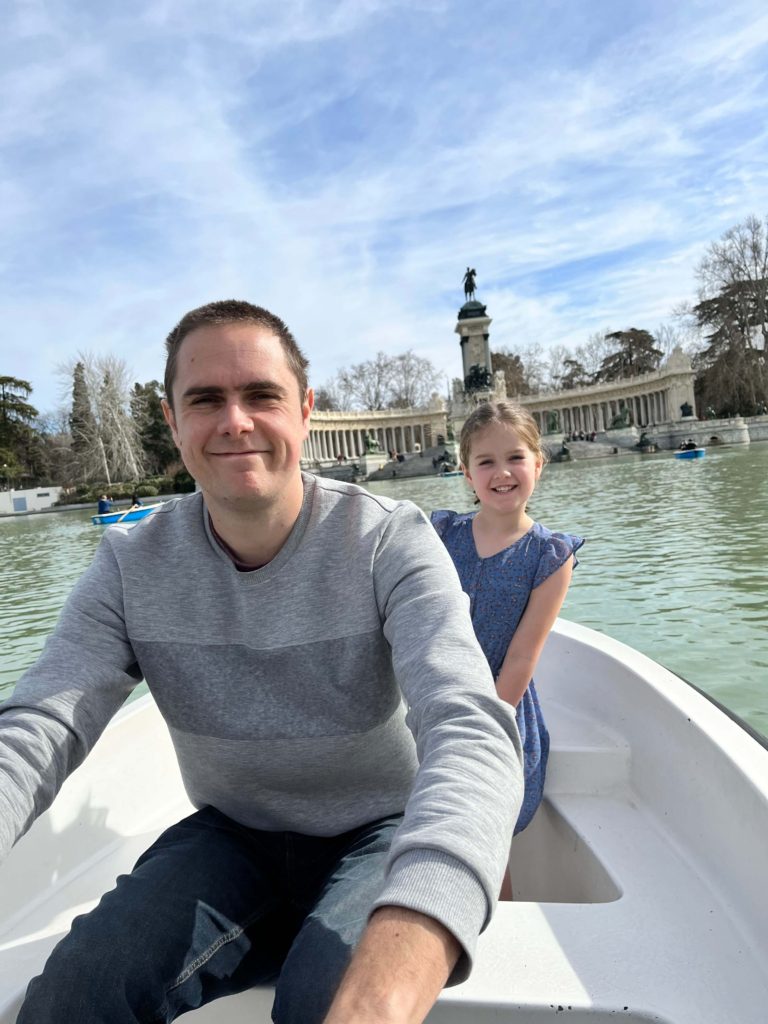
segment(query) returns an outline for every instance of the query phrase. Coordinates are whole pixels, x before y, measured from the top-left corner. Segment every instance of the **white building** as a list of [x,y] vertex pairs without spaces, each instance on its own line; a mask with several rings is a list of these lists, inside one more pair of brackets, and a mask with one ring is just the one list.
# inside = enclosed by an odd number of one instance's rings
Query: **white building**
[[0,515],[11,514],[18,514],[27,512],[44,510],[53,506],[59,498],[62,490],[61,486],[46,486],[37,488],[0,490]]

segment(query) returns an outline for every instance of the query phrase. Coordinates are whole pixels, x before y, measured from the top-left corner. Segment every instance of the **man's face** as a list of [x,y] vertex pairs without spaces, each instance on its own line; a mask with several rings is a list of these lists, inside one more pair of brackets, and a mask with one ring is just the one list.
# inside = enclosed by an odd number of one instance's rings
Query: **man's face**
[[310,389],[302,402],[298,382],[289,367],[279,339],[270,330],[246,322],[199,327],[188,334],[179,348],[173,394],[174,408],[164,402],[164,412],[185,465],[200,486],[208,504],[263,508],[273,504],[300,482],[299,467],[302,441],[307,437],[313,397]]

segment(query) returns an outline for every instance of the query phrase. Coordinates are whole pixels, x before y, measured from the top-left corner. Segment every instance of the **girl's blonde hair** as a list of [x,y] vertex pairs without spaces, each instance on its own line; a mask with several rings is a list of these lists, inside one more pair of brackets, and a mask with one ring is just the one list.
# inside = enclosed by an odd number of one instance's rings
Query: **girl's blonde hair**
[[547,461],[547,452],[542,446],[539,428],[533,416],[525,409],[512,403],[503,401],[482,402],[474,409],[465,422],[461,430],[459,446],[461,464],[468,467],[471,454],[472,438],[494,422],[510,427],[517,433],[520,439],[543,463]]

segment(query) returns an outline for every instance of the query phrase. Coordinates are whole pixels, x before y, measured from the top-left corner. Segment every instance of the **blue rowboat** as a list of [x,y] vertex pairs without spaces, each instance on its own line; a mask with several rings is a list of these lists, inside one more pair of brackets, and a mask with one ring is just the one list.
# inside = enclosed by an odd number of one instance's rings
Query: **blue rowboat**
[[107,513],[93,515],[91,518],[94,525],[110,525],[118,523],[137,521],[153,513],[163,503],[157,503],[152,505],[133,506],[122,513],[118,511]]
[[705,448],[699,448],[677,451],[674,453],[676,459],[697,459],[705,457]]

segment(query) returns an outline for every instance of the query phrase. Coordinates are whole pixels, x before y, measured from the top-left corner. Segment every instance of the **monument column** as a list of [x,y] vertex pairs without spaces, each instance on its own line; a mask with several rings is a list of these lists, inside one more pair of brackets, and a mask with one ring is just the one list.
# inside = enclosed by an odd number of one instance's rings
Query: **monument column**
[[491,364],[489,337],[489,329],[492,319],[486,315],[486,307],[476,300],[472,300],[465,303],[459,311],[455,332],[460,336],[463,376],[466,379],[472,366],[476,365],[486,370],[490,373],[492,369]]

